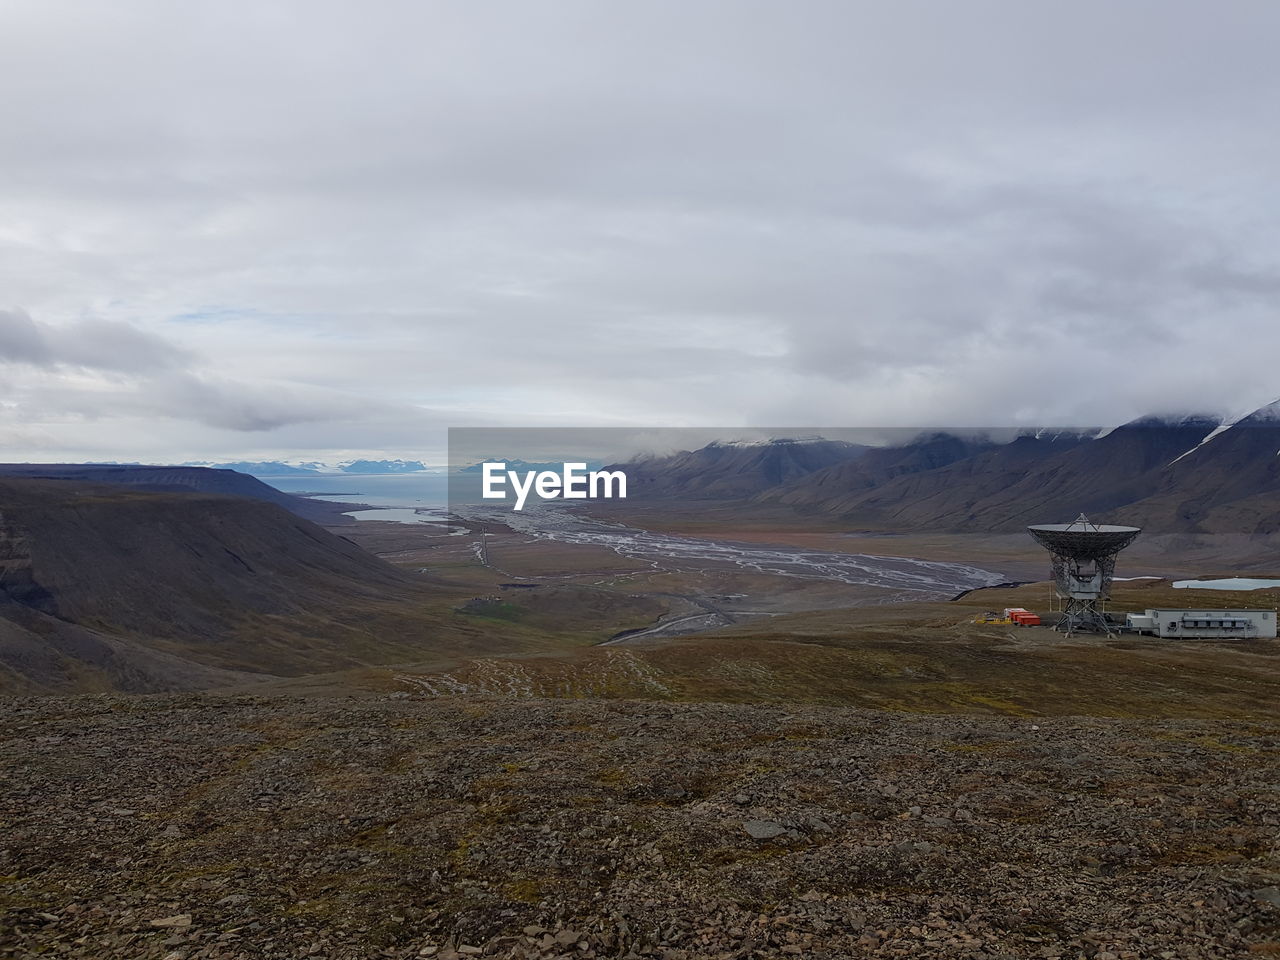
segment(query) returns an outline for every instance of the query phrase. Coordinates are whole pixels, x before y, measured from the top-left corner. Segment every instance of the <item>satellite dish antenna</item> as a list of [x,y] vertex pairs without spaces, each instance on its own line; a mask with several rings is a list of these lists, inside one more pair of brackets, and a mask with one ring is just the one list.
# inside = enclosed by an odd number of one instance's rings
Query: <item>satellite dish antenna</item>
[[1139,527],[1093,524],[1082,514],[1073,523],[1033,525],[1027,528],[1031,536],[1051,553],[1055,591],[1064,601],[1064,616],[1055,628],[1069,635],[1078,632],[1113,634],[1112,626],[1099,604],[1108,599],[1117,554],[1131,544],[1141,531]]

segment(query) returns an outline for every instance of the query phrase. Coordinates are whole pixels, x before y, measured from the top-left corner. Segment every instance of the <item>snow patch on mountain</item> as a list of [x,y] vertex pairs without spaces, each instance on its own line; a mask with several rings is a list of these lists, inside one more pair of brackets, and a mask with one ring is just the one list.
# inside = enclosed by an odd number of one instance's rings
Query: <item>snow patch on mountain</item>
[[206,461],[186,462],[182,466],[196,466],[217,469],[227,469],[257,477],[271,477],[309,475],[385,475],[431,472],[429,467],[420,461],[412,460],[376,460],[359,459],[343,461],[335,464],[318,461],[249,461],[215,462]]
[[[1222,419],[1197,445],[1170,461],[1170,466],[1198,450],[1225,432],[1240,425],[1274,424],[1280,421],[1280,398],[1265,405],[1242,414]],[[1279,449],[1276,455],[1280,455]]]
[[1230,428],[1231,424],[1224,423],[1215,427],[1197,444],[1169,462],[1168,466],[1171,466],[1202,447],[1219,435]]
[[1245,417],[1241,418],[1240,422],[1273,422],[1280,421],[1280,398],[1253,411]]

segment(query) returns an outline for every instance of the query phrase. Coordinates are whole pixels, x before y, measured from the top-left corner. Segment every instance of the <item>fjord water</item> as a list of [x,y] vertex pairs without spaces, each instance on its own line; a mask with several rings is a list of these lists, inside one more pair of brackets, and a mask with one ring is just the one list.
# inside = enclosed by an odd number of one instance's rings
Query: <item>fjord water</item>
[[284,492],[317,494],[328,500],[348,501],[382,507],[444,509],[448,502],[448,477],[443,473],[418,472],[405,474],[327,474],[280,476],[259,476],[260,480]]
[[1242,591],[1280,587],[1280,579],[1256,578],[1240,578],[1236,577],[1207,580],[1184,580],[1172,582],[1172,586],[1177,589],[1189,588],[1200,589]]

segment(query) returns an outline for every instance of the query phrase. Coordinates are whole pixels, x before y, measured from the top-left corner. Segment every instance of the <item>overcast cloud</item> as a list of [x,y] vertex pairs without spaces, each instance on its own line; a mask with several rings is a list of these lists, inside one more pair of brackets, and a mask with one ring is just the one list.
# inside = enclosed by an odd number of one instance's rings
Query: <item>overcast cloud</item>
[[99,3],[9,0],[0,9],[0,404],[2,459],[214,459],[238,457],[439,456],[445,425],[1109,424],[1148,412],[1239,411],[1275,399],[1280,346],[1277,200],[1280,6],[1272,2],[900,2],[701,0],[490,2]]

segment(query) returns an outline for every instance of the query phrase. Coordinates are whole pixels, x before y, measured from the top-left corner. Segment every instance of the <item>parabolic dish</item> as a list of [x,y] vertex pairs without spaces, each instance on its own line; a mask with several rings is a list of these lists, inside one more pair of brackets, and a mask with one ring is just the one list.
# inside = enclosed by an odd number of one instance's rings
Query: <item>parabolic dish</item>
[[1131,526],[1083,524],[1077,521],[1069,524],[1048,524],[1028,526],[1028,531],[1035,540],[1055,554],[1082,560],[1100,560],[1124,549],[1139,535],[1141,528]]

